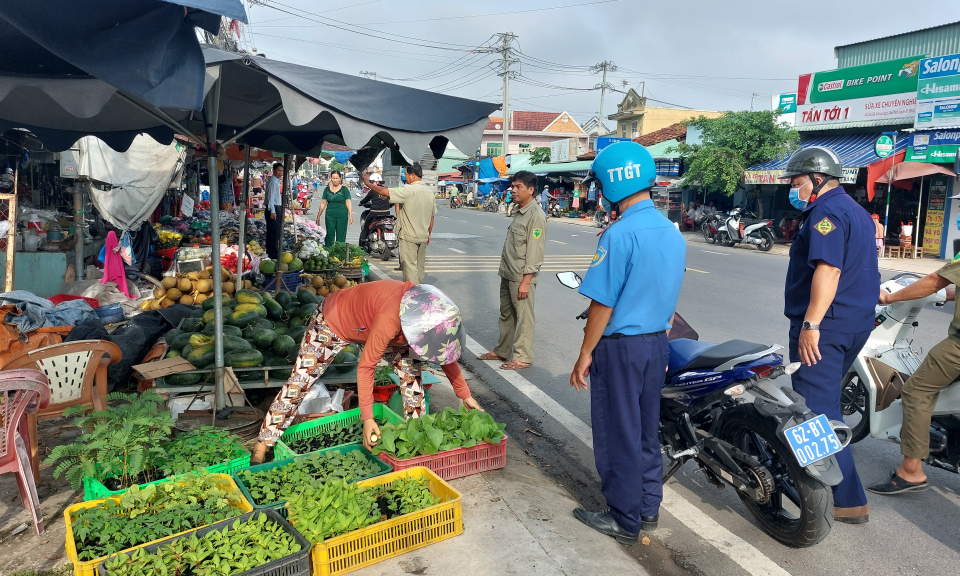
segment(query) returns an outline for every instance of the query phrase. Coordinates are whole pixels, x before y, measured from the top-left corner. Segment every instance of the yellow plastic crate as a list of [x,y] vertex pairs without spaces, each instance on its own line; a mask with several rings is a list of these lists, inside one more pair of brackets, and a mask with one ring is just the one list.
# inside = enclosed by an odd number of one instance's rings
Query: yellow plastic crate
[[407,514],[340,536],[330,538],[321,544],[314,544],[311,551],[311,563],[314,576],[334,576],[350,572],[463,533],[461,494],[429,469],[424,467],[416,467],[366,480],[357,484],[361,487],[384,485],[403,478],[420,478],[428,480],[431,493],[444,499],[441,503],[417,512]]
[[[88,561],[80,561],[73,536],[72,523],[72,514],[78,510],[95,507],[107,499],[101,499],[78,503],[67,508],[64,512],[66,531],[66,546],[67,556],[74,566],[74,576],[97,576],[97,567],[107,556]],[[214,474],[213,477],[220,483],[227,486],[231,493],[235,494],[235,499],[238,505],[236,516],[253,511],[253,507],[243,496],[238,487],[229,474]],[[192,531],[203,526],[197,526],[187,530],[159,539],[141,544],[119,552],[128,552],[135,549],[162,541],[172,537]],[[109,498],[118,501],[122,495]]]

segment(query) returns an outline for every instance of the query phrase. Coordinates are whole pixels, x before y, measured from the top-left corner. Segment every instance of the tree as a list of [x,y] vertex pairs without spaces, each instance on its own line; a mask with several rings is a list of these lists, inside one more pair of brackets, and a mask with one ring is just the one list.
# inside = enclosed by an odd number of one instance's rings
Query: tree
[[[718,191],[731,197],[740,186],[747,168],[788,153],[798,140],[798,133],[787,124],[776,122],[777,111],[763,111],[753,112],[744,111],[740,112],[728,112],[714,120],[702,116],[686,122],[687,126],[699,129],[702,134],[702,144],[680,144],[675,148],[685,160],[686,170],[684,179],[688,187],[701,191]],[[761,218],[763,213],[759,190],[755,189],[748,193],[757,200]]]
[[341,171],[341,172],[345,169],[345,165],[337,161],[338,160],[333,160],[330,164],[328,168],[329,172],[337,171]]
[[530,156],[530,161],[531,165],[543,164],[550,161],[550,147],[538,147],[533,150]]

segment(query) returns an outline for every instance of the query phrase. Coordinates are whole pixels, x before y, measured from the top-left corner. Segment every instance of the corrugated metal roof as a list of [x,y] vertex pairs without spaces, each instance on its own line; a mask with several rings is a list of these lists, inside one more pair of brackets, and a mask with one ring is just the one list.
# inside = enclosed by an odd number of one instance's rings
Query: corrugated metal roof
[[573,173],[584,177],[592,165],[592,161],[576,161],[574,162],[547,164],[529,165],[525,167],[515,167],[513,164],[506,174],[511,175],[521,170],[527,170],[537,174],[564,173]]
[[[821,146],[831,148],[840,158],[842,166],[846,168],[863,167],[880,160],[875,154],[874,145],[880,133],[865,133],[863,134],[829,135],[813,136],[806,138],[799,143],[801,147]],[[784,169],[789,157],[785,156],[747,169],[747,171],[764,170],[777,170]],[[904,137],[898,139],[896,149],[898,153],[905,150],[912,139]]]
[[670,148],[676,147],[679,143],[677,139],[671,139],[646,147],[649,153],[656,159],[666,159],[673,160],[680,157],[679,153],[675,151],[667,152]]
[[796,126],[795,129],[799,132],[809,132],[832,131],[845,129],[864,128],[881,127],[900,126],[913,128],[913,120],[908,118],[896,118],[893,119],[857,121],[824,125]]
[[838,61],[838,68],[843,68],[924,54],[931,57],[956,53],[960,53],[960,21],[920,30],[835,47],[834,51]]

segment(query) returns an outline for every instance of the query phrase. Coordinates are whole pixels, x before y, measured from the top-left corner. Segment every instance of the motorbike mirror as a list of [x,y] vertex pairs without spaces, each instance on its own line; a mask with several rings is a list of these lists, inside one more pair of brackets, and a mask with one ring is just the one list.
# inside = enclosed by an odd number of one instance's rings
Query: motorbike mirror
[[573,272],[561,272],[556,274],[558,279],[564,286],[569,288],[576,289],[581,285],[582,281],[581,277],[577,274]]
[[784,370],[784,374],[791,375],[797,371],[801,366],[801,362],[795,362],[787,365]]

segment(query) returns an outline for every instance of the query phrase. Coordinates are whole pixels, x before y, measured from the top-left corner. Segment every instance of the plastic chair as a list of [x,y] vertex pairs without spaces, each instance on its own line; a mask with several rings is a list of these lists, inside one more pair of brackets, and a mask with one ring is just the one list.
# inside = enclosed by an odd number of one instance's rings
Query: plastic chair
[[41,371],[48,379],[51,399],[48,407],[28,415],[30,438],[30,452],[35,477],[40,478],[38,455],[37,424],[39,420],[60,417],[66,408],[78,405],[90,406],[95,410],[105,409],[107,392],[107,368],[109,364],[118,362],[123,358],[120,349],[113,343],[101,340],[84,340],[52,345],[28,352],[16,357],[6,364],[5,369],[32,368]]
[[37,535],[43,534],[44,528],[36,486],[37,477],[33,470],[36,466],[36,462],[31,462],[24,438],[31,442],[30,431],[23,416],[47,407],[50,401],[51,396],[47,378],[37,370],[22,369],[0,371],[0,474],[9,473],[15,474],[22,505],[30,511],[33,518]]

